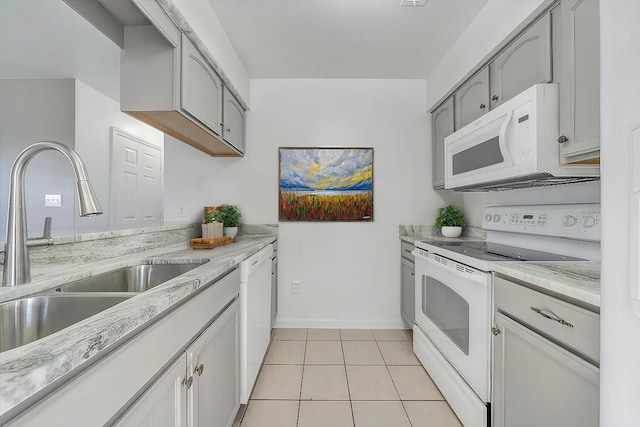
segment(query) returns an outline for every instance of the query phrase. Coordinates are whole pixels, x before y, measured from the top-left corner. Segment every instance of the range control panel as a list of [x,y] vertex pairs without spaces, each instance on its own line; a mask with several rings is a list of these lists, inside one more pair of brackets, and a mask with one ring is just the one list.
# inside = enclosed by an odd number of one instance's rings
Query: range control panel
[[570,204],[568,205],[536,205],[514,206],[496,206],[484,208],[483,229],[490,230],[558,237],[595,241],[600,241],[600,204]]

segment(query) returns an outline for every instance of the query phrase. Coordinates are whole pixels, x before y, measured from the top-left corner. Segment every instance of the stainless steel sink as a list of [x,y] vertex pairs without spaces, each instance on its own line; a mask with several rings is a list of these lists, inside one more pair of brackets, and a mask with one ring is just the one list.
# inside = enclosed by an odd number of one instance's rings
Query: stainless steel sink
[[66,284],[56,289],[59,292],[142,292],[152,288],[189,271],[201,265],[201,263],[191,263],[189,264],[168,264],[146,265],[138,265],[122,268]]
[[124,295],[99,296],[89,295],[47,295],[19,299],[0,304],[0,353],[29,343],[50,335],[115,305],[131,297]]

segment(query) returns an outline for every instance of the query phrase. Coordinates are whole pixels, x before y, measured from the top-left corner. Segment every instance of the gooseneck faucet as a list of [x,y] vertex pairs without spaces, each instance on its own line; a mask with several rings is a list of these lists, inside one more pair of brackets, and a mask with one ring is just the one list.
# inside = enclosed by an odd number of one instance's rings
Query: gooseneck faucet
[[27,232],[25,186],[25,171],[28,164],[33,157],[40,152],[51,149],[62,153],[70,162],[73,168],[77,182],[79,209],[80,216],[101,215],[102,211],[91,184],[84,164],[77,152],[65,145],[55,141],[40,141],[29,146],[20,153],[13,164],[11,172],[9,206],[2,283],[3,287],[17,286],[31,281],[29,255],[27,247]]

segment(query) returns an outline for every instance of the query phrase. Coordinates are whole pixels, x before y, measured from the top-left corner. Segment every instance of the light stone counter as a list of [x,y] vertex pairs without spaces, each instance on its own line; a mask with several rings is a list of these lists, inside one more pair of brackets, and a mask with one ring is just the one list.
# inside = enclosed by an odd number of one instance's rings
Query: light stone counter
[[5,300],[20,296],[14,290],[18,288],[28,288],[29,293],[52,289],[63,283],[122,267],[143,263],[179,263],[206,262],[197,268],[152,289],[134,296],[96,315],[37,341],[5,352],[0,353],[0,425],[20,412],[110,351],[123,343],[147,324],[175,308],[180,303],[228,271],[236,267],[240,262],[276,240],[277,234],[250,234],[251,230],[247,229],[249,233],[238,237],[237,241],[211,250],[194,250],[188,247],[187,241],[145,251],[109,258],[89,264],[74,266],[53,266],[39,270],[36,283],[13,288],[4,289],[0,296]]
[[[593,307],[600,307],[600,263],[588,261],[536,262],[522,262],[503,261],[489,263],[490,270],[536,286],[541,289],[568,299],[584,303]],[[446,238],[437,234],[437,228],[423,225],[401,225],[399,230],[400,240],[414,244],[415,240],[436,241],[459,241],[486,240],[486,232],[480,228],[474,227],[465,227],[463,236],[459,238]]]
[[502,262],[491,262],[492,270],[503,275],[508,276],[571,299],[583,302],[595,307],[600,307],[600,263],[588,261],[536,262]]

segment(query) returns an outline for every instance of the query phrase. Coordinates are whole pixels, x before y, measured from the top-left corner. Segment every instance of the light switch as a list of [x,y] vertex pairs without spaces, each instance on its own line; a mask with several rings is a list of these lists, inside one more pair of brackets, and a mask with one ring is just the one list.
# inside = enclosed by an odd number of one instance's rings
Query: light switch
[[45,207],[62,207],[62,195],[60,194],[45,194]]

